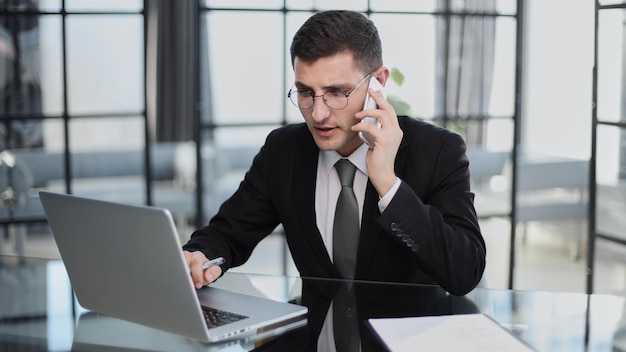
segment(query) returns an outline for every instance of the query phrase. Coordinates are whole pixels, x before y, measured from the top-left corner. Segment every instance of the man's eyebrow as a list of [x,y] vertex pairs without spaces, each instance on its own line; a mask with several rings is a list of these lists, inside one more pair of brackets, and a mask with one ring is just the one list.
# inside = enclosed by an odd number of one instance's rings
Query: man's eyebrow
[[310,89],[310,87],[300,82],[296,81],[294,84],[296,88],[301,89]]
[[[353,87],[351,83],[337,83],[339,84],[334,84],[327,86],[322,87],[322,91],[326,91],[334,89],[339,89],[341,90],[354,88]],[[308,89],[313,90],[312,88],[301,82],[297,81],[293,84],[299,89]]]

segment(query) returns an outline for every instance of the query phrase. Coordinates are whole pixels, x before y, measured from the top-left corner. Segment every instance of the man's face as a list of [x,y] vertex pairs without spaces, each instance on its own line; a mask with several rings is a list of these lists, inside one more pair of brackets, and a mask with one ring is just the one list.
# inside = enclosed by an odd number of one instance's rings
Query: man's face
[[[364,81],[348,99],[348,104],[344,109],[338,110],[331,109],[326,105],[321,97],[316,97],[313,107],[300,110],[313,137],[318,147],[322,150],[328,151],[335,150],[343,156],[348,156],[363,143],[356,132],[351,131],[351,126],[360,121],[353,116],[362,110],[368,84]],[[295,58],[294,65],[296,88],[300,90],[310,90],[314,95],[318,96],[332,90],[339,90],[349,93],[363,80],[366,74],[357,69],[354,64],[353,55],[349,53],[343,53],[319,59],[313,62],[305,62]]]

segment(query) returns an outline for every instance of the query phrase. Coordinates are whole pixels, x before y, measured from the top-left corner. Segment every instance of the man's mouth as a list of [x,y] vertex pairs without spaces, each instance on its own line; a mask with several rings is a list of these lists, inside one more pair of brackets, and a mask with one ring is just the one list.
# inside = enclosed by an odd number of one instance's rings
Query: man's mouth
[[317,130],[321,136],[328,136],[332,135],[335,130],[335,128],[333,127],[316,127]]

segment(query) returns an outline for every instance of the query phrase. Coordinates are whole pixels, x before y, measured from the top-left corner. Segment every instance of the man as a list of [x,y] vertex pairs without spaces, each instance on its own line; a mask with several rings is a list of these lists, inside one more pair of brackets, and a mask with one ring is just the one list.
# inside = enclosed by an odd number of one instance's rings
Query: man
[[[369,79],[373,77],[384,86],[389,76],[389,70],[383,66],[381,44],[375,25],[361,14],[347,11],[329,11],[312,15],[292,38],[291,55],[296,81],[288,97],[299,107],[306,123],[285,126],[270,133],[239,188],[205,227],[195,231],[183,250],[195,286],[199,288],[214,281],[225,269],[244,264],[258,242],[282,223],[294,262],[302,276],[435,284],[456,295],[462,295],[472,290],[480,280],[485,266],[485,244],[480,231],[469,186],[469,173],[464,141],[460,136],[444,129],[406,117],[399,117],[380,91],[368,90]],[[335,206],[341,187],[335,164],[338,159],[349,159],[357,168],[353,186],[359,209],[360,233],[355,241],[356,266],[352,274],[346,274],[335,265],[348,250],[332,243],[345,233],[333,233],[334,218]],[[202,270],[202,263],[219,256],[225,257],[225,264]],[[375,101],[379,108],[362,111],[367,92]],[[359,138],[358,132],[368,133],[374,139],[370,147]],[[359,123],[364,117],[375,117],[381,125]]]

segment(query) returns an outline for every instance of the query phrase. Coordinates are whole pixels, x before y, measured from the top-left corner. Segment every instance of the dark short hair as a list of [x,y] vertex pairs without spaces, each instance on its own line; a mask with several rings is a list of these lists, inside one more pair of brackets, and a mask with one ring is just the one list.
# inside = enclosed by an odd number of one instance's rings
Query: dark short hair
[[294,35],[290,50],[292,66],[297,58],[306,62],[313,62],[318,59],[349,51],[353,53],[355,62],[358,68],[367,73],[375,70],[382,66],[382,48],[378,31],[373,22],[361,13],[350,11],[334,10],[316,13],[307,20]]

